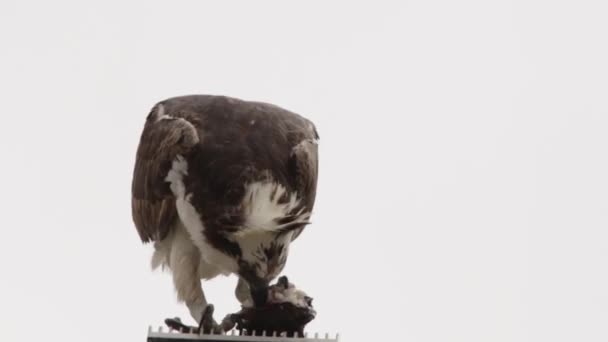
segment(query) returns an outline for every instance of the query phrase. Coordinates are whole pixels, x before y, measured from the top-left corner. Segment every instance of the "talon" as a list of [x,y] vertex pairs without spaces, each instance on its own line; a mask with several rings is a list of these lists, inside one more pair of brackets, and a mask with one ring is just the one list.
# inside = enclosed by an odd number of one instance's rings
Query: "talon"
[[221,332],[221,327],[217,324],[213,318],[214,308],[213,304],[208,304],[205,308],[203,312],[201,320],[199,324],[199,334],[207,334],[213,332],[217,332],[217,333]]
[[225,332],[232,330],[235,326],[237,322],[236,321],[236,316],[233,314],[228,314],[222,321],[220,325],[221,329]]
[[182,332],[190,331],[191,327],[184,325],[179,317],[174,317],[176,318],[168,318],[164,321],[167,326],[170,330],[174,330]]

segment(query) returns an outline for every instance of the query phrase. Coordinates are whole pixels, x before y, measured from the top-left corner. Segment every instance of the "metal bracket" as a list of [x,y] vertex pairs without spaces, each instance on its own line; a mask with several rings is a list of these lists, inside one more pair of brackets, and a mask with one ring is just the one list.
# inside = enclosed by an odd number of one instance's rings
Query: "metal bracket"
[[149,326],[148,331],[147,342],[179,342],[186,341],[190,342],[194,341],[217,342],[339,342],[339,334],[336,334],[333,338],[327,333],[320,337],[318,333],[314,333],[314,337],[310,337],[308,333],[305,333],[304,336],[290,337],[284,335],[279,335],[267,336],[263,331],[262,336],[241,335],[234,329],[227,333],[217,334],[198,334],[193,332],[189,333],[184,333],[173,330],[165,331],[162,326],[155,331]]

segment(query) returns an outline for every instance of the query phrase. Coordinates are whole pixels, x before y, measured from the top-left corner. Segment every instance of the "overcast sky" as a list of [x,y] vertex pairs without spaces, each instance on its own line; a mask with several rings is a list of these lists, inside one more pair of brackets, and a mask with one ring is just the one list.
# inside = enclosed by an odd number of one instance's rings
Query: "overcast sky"
[[[190,323],[187,308],[177,303],[169,274],[149,270],[150,246],[141,244],[130,217],[130,186],[135,150],[146,115],[156,101],[184,94],[217,94],[274,103],[314,120],[320,135],[320,180],[314,221],[294,245],[284,274],[313,296],[318,315],[307,330],[342,334],[342,341],[498,342],[503,341],[604,341],[608,340],[608,3],[604,1],[397,1],[390,3],[251,1],[3,1],[0,5],[1,158],[0,341],[145,341],[148,325],[161,326],[164,318],[178,316]],[[216,305],[217,317],[238,310],[233,278],[220,278],[204,284],[208,300]]]

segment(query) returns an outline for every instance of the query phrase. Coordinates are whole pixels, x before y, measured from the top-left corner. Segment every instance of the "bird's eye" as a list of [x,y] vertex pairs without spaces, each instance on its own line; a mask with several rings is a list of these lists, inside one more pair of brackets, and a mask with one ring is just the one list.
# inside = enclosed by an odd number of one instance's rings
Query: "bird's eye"
[[305,296],[304,299],[308,306],[312,306],[312,304],[313,298],[308,296]]

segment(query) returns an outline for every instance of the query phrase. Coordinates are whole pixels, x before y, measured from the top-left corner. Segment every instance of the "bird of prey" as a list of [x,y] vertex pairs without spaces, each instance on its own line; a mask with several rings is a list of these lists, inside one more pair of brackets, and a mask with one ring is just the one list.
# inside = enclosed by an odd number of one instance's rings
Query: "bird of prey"
[[142,243],[153,243],[152,269],[159,267],[170,270],[178,301],[187,306],[193,319],[199,323],[208,304],[200,281],[221,275],[237,275],[236,297],[244,307],[261,307],[267,302],[269,284],[282,271],[288,258],[290,243],[298,237],[310,220],[315,200],[318,174],[318,135],[314,124],[303,116],[271,104],[215,95],[188,95],[169,98],[154,105],[146,118],[137,148],[132,183],[132,218]]

